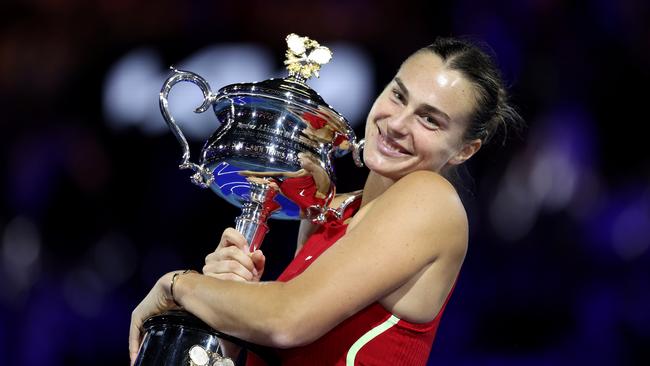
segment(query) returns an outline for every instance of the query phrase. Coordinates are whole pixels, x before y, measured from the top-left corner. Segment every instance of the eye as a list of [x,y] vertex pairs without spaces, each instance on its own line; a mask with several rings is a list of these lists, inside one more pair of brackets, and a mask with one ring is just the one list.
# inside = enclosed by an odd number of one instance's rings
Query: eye
[[437,119],[429,115],[424,115],[420,117],[423,122],[431,128],[435,128],[435,129],[439,128],[440,123],[439,123]]
[[392,89],[392,97],[396,100],[400,102],[404,102],[404,97],[402,93],[397,89]]

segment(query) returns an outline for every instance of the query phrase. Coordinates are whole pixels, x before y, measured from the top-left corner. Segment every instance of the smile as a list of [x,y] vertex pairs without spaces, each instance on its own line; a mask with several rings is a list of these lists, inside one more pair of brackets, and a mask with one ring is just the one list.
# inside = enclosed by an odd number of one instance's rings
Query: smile
[[380,151],[385,155],[395,157],[400,157],[413,155],[410,152],[399,144],[393,139],[388,136],[384,135],[378,127],[377,146]]

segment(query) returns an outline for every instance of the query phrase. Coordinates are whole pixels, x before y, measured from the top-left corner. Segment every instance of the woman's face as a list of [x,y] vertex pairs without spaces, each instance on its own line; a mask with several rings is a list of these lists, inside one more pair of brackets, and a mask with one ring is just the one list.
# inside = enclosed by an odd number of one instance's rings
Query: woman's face
[[472,86],[458,71],[447,69],[439,56],[427,51],[416,53],[405,61],[394,78],[377,98],[368,115],[365,134],[364,162],[372,171],[395,181],[409,173],[418,170],[428,170],[438,172],[451,165],[460,164],[480,148],[480,140],[465,142],[462,137],[469,122],[475,103],[475,99]]

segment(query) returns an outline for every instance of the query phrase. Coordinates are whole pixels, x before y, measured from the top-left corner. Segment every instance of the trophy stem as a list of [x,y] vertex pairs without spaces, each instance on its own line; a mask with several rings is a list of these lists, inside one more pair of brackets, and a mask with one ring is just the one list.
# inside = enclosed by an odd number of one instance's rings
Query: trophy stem
[[235,219],[235,227],[245,238],[249,244],[250,252],[259,249],[264,238],[269,229],[266,222],[272,213],[280,207],[274,199],[278,191],[277,185],[272,180],[249,178],[250,188],[250,199],[242,204],[242,214]]

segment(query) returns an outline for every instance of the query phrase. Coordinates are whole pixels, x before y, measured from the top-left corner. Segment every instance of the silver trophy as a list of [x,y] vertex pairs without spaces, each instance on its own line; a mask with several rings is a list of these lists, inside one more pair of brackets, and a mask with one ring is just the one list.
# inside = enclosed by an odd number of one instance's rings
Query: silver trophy
[[[352,151],[356,165],[361,165],[359,153],[363,142],[358,143],[348,122],[305,83],[310,77],[317,76],[321,66],[330,61],[332,54],[329,49],[306,37],[290,34],[286,39],[288,47],[285,63],[289,72],[286,78],[228,85],[213,94],[207,81],[195,73],[173,69],[172,75],[166,80],[160,93],[160,108],[165,120],[181,145],[183,152],[180,168],[193,170],[192,182],[204,188],[210,188],[225,200],[241,208],[241,215],[235,219],[235,227],[248,241],[251,252],[259,248],[268,229],[267,219],[309,219],[321,223],[330,215],[340,215],[339,211],[327,207],[336,193],[331,160]],[[144,366],[169,364],[198,365],[192,355],[210,365],[223,358],[218,353],[217,337],[222,335],[206,326],[188,313],[171,312],[150,319],[145,324],[146,333],[136,365]],[[203,146],[198,163],[191,162],[188,142],[168,108],[168,95],[173,86],[183,80],[196,84],[203,93],[204,101],[194,112],[201,113],[212,107],[220,125]],[[172,346],[162,346],[167,342],[173,342]]]

